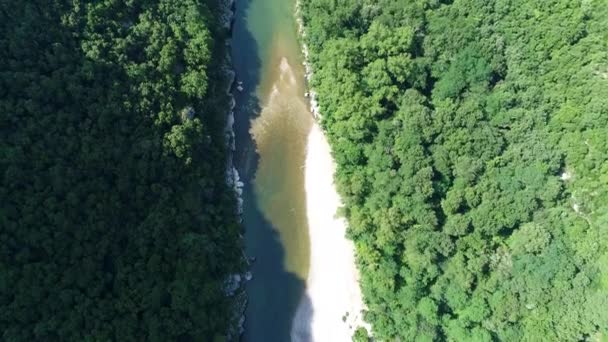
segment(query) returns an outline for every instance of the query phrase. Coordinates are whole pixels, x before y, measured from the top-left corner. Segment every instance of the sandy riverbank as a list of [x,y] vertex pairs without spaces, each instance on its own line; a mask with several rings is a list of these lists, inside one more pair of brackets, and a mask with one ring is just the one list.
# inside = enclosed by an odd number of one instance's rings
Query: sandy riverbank
[[344,219],[336,217],[336,210],[342,205],[333,182],[333,175],[335,168],[328,143],[320,128],[315,124],[309,133],[305,170],[305,183],[307,211],[311,252],[311,260],[306,292],[294,318],[292,330],[292,341],[299,341],[333,342],[350,341],[357,326],[369,327],[362,320],[361,311],[364,307],[358,280],[358,273],[355,263],[353,243],[345,237],[346,223]]

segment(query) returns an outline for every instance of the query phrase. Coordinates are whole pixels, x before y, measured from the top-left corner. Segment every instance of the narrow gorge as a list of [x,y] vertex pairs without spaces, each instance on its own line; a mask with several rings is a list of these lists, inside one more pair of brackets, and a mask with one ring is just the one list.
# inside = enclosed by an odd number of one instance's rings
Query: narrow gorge
[[247,341],[349,341],[360,320],[361,300],[354,261],[354,248],[345,235],[346,226],[344,220],[335,217],[341,203],[333,185],[334,165],[327,142],[313,117],[306,79],[307,70],[299,40],[295,1],[252,0],[237,1],[231,41],[232,61],[236,75],[234,93],[236,101],[235,116],[236,153],[235,162],[243,183],[243,223],[245,228],[246,252],[250,259],[253,278],[247,285],[248,302],[243,338]]

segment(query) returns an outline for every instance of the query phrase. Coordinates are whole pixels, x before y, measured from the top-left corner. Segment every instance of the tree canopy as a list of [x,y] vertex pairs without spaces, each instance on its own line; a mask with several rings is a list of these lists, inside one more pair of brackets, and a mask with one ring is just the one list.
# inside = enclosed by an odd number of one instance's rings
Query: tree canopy
[[336,183],[344,201],[350,236],[355,242],[367,311],[364,316],[373,326],[373,335],[381,340],[426,341],[548,341],[601,340],[608,337],[608,201],[608,44],[608,8],[602,0],[366,0],[360,1],[302,0],[302,10],[314,73],[311,86],[318,92],[322,126],[328,135],[337,164]]
[[0,274],[0,341],[207,341],[223,337],[229,328],[232,301],[224,295],[223,282],[228,274],[242,270],[240,229],[236,216],[234,193],[225,184],[225,151],[223,131],[227,102],[218,65],[224,53],[224,32],[217,21],[217,2],[196,0],[16,1],[0,1]]

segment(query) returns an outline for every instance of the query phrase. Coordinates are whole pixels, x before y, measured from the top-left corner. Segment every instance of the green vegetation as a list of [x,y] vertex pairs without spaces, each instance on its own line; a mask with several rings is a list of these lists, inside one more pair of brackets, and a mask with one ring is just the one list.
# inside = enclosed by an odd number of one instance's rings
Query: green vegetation
[[215,2],[198,0],[15,1],[0,1],[0,277],[0,341],[207,341],[224,336],[229,329],[233,303],[224,295],[223,282],[227,274],[242,270],[241,245],[233,192],[225,185],[225,152],[223,130],[227,100],[219,67],[224,51],[224,39]]
[[329,137],[338,166],[336,181],[345,203],[345,214],[350,223],[349,236],[355,241],[363,291],[368,308],[365,318],[373,324],[373,335],[381,340],[424,341],[553,341],[602,340],[608,337],[608,135],[608,8],[604,0],[347,0],[306,0],[301,3],[315,73],[312,83],[319,95],[323,126]]

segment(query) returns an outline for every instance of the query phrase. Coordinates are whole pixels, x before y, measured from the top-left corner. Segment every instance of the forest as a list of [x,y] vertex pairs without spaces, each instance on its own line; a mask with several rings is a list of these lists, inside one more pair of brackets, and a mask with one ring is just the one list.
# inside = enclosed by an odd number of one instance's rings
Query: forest
[[222,341],[230,328],[233,300],[224,294],[224,281],[229,274],[243,270],[241,238],[234,193],[225,183],[226,152],[224,130],[228,99],[220,63],[224,60],[226,31],[218,20],[218,2],[209,0],[0,1],[0,242],[0,341]]
[[608,339],[608,96],[608,5],[602,0],[307,0],[300,2],[307,43],[314,72],[310,85],[318,94],[322,126],[328,136],[337,163],[336,184],[344,202],[343,212],[349,223],[348,234],[355,244],[366,308],[365,319],[372,324],[372,331],[357,330],[356,341],[367,341],[368,333],[380,341],[603,341]]

